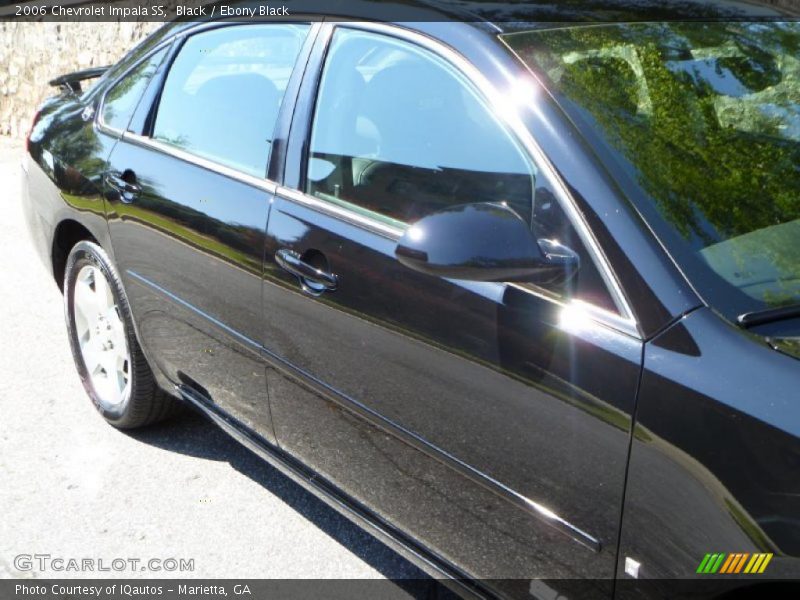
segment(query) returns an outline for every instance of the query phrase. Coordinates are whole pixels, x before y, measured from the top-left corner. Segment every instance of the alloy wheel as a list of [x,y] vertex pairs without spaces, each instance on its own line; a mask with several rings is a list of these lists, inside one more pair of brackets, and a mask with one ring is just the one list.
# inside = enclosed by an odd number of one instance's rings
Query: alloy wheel
[[73,294],[73,306],[75,327],[80,350],[87,374],[100,401],[111,407],[122,405],[130,396],[131,376],[131,363],[124,322],[121,317],[118,305],[108,281],[102,271],[95,266],[87,265],[80,269],[76,279]]

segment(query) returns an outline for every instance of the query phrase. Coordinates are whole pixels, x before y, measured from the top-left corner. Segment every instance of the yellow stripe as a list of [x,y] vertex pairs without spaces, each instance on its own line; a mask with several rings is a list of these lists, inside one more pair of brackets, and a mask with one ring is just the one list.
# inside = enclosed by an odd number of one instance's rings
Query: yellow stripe
[[759,557],[762,557],[763,555],[756,553],[754,553],[751,558],[744,571],[744,573],[751,573],[751,571],[756,563],[759,559]]
[[759,569],[758,573],[763,573],[771,560],[774,554],[770,553],[766,555],[765,559],[761,565]]
[[733,559],[735,555],[733,554],[729,554],[719,572],[722,573],[726,573],[729,566]]
[[758,558],[756,562],[753,566],[751,570],[751,573],[757,573],[760,566],[764,559],[765,559],[766,555],[766,554],[761,553],[763,554],[758,554],[756,555]]
[[736,568],[735,573],[737,573],[738,574],[741,570],[746,560],[749,556],[749,553],[744,553]]

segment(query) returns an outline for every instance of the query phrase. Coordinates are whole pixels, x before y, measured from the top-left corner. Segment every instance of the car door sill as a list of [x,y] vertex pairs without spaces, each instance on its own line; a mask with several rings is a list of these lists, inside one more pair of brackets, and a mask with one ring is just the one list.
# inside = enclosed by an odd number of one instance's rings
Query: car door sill
[[480,581],[471,578],[457,567],[435,553],[419,544],[308,467],[259,435],[251,429],[184,385],[176,385],[175,389],[178,396],[195,407],[235,440],[266,461],[272,466],[354,523],[370,533],[424,572],[462,597],[479,599],[495,597]]

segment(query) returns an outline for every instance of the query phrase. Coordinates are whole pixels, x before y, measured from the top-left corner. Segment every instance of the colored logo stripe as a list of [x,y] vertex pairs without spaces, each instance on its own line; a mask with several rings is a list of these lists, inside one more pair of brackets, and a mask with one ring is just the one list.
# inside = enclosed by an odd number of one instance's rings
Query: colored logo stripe
[[706,554],[696,572],[699,573],[716,573],[726,555],[725,553],[715,553],[713,554]]
[[[751,572],[763,573],[771,560],[773,556],[772,552],[767,554],[762,554],[762,559],[759,565],[756,566]],[[756,572],[755,568],[759,569]]]
[[750,554],[748,553],[744,553],[736,566],[735,571],[731,571],[736,573],[740,573],[747,559],[749,558]]
[[741,570],[744,565],[744,563],[749,556],[749,553],[737,553],[733,555],[733,558],[727,566],[727,568],[724,568],[719,572],[724,573],[737,573]]
[[733,562],[734,564],[736,557],[739,555],[734,554],[730,554],[723,564],[721,569],[720,572],[723,573],[727,573]]
[[774,555],[771,553],[755,553],[751,555],[750,553],[707,553],[696,570],[697,573],[708,574],[713,574],[718,572],[721,574],[736,574],[743,573],[750,574],[763,573]]
[[746,573],[757,572],[757,568],[761,565],[760,564],[763,560],[763,555],[757,554],[753,554],[744,571]]
[[696,571],[696,573],[704,573],[711,556],[711,554],[706,554],[698,567]]

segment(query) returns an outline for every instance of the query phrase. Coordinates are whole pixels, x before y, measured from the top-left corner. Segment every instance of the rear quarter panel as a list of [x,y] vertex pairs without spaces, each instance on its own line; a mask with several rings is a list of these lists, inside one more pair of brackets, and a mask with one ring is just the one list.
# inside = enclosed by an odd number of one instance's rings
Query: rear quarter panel
[[112,253],[106,221],[102,180],[106,165],[106,160],[116,140],[95,130],[93,119],[85,120],[81,116],[86,107],[74,96],[57,96],[46,102],[31,133],[25,164],[25,210],[35,243],[46,264],[52,269],[53,243],[57,227],[66,221],[72,220],[84,226],[108,253]]

